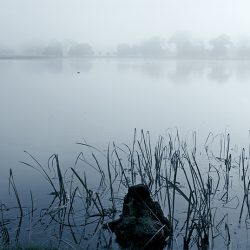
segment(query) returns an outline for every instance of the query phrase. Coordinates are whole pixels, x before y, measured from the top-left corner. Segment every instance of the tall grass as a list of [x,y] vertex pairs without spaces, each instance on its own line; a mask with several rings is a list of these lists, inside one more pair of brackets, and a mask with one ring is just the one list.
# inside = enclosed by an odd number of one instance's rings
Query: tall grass
[[[167,242],[166,248],[173,249],[189,249],[193,248],[206,249],[213,247],[229,246],[233,244],[231,231],[232,223],[241,223],[244,216],[246,224],[250,218],[249,195],[250,182],[249,177],[249,156],[244,149],[238,154],[231,149],[231,139],[229,134],[215,135],[210,133],[203,148],[197,145],[196,133],[191,134],[191,138],[181,139],[177,131],[159,139],[153,144],[149,132],[135,130],[131,146],[114,144],[109,145],[106,152],[100,150],[84,142],[77,143],[81,150],[72,166],[65,168],[61,165],[57,154],[52,155],[45,166],[39,163],[34,156],[27,152],[30,161],[21,163],[39,172],[51,189],[46,207],[36,207],[34,193],[30,192],[31,207],[24,204],[21,199],[19,187],[15,184],[13,171],[10,170],[9,182],[17,204],[16,208],[10,208],[5,204],[1,204],[0,231],[1,247],[7,247],[24,243],[25,229],[29,220],[29,243],[36,239],[37,234],[43,239],[41,244],[62,249],[64,248],[77,249],[84,247],[91,249],[117,246],[113,240],[114,236],[102,226],[107,222],[119,217],[122,209],[123,198],[129,186],[142,183],[149,187],[153,199],[159,202],[171,225],[171,233]],[[237,220],[232,222],[229,214],[237,215]],[[231,204],[241,200],[241,206]],[[232,176],[237,185],[232,185]],[[49,238],[43,234],[50,234]],[[15,216],[17,210],[19,216]]]

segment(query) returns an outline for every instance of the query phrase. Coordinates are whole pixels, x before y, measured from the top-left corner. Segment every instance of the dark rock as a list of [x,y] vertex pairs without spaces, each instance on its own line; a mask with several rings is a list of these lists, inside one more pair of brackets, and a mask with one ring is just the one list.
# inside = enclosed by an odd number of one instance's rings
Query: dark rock
[[124,198],[123,209],[122,213],[119,219],[112,222],[108,223],[108,227],[116,234],[117,241],[122,247],[132,249],[153,249],[163,249],[165,242],[166,238],[170,235],[171,231],[171,226],[169,221],[164,215],[159,203],[152,200],[148,187],[142,184],[129,187],[128,192]]

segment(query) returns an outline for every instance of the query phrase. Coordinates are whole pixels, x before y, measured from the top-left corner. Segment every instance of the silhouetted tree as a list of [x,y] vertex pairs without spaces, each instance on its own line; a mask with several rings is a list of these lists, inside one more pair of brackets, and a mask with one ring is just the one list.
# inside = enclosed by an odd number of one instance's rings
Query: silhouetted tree
[[209,43],[212,47],[211,52],[211,56],[219,58],[222,58],[227,57],[229,48],[232,44],[232,43],[229,36],[225,35],[221,35],[215,38],[210,40]]
[[246,39],[242,39],[239,44],[237,51],[237,55],[241,58],[250,58],[250,39],[248,38],[244,38]]
[[169,40],[168,43],[170,44],[174,44],[176,48],[176,56],[180,58],[197,58],[206,57],[207,54],[204,46],[203,42],[200,41],[194,42],[192,38],[191,40],[191,35],[187,33],[176,33],[178,34],[174,34]]
[[120,56],[136,56],[155,57],[160,57],[165,55],[166,54],[166,50],[164,46],[165,45],[163,40],[159,38],[152,38],[142,42],[140,45],[129,45],[125,43],[121,44],[117,46],[117,55]]
[[125,43],[121,44],[120,43],[117,47],[117,55],[120,56],[129,56],[133,55],[131,53],[131,49],[130,45],[129,45]]
[[67,53],[68,56],[77,57],[91,56],[94,55],[93,49],[92,48],[89,44],[85,43],[75,43],[77,44],[72,44]]
[[150,39],[145,41],[141,43],[140,48],[140,54],[143,56],[156,57],[160,57],[165,55],[166,54],[166,50],[164,40],[160,38],[152,38]]
[[124,43],[117,45],[116,54],[119,56],[139,56],[140,54],[140,47],[137,45],[131,45]]
[[44,47],[44,45],[39,43],[27,43],[29,44],[25,44],[23,48],[22,53],[23,54],[27,56],[39,56],[43,55]]
[[48,44],[44,49],[42,54],[45,56],[62,57],[63,55],[63,49],[61,43],[57,42],[52,42]]
[[12,49],[4,48],[5,47],[1,48],[0,49],[0,56],[13,56],[15,53]]

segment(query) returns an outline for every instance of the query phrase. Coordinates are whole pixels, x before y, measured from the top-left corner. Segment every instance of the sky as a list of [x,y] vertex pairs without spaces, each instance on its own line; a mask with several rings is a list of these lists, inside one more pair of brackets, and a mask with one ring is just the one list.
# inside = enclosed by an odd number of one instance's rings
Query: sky
[[49,41],[69,41],[73,40],[77,41],[90,43],[93,47],[102,48],[110,48],[120,43],[126,42],[131,44],[140,42],[151,37],[162,37],[167,39],[177,32],[190,32],[194,37],[205,40],[220,34],[229,34],[233,39],[242,36],[250,36],[250,0],[0,0],[0,43],[10,47],[16,46],[20,46],[28,42],[38,42],[45,43]]

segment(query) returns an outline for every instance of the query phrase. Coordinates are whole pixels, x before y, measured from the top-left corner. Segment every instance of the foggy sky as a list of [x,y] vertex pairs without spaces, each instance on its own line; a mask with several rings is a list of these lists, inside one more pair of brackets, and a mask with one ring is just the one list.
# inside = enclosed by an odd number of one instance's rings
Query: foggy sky
[[168,38],[176,32],[190,32],[196,37],[202,39],[208,39],[223,33],[229,35],[234,39],[242,36],[250,36],[250,17],[249,13],[250,7],[250,0],[152,0],[0,0],[0,44],[11,46],[19,46],[26,42],[32,41],[37,42],[45,42],[53,40],[65,41],[70,40],[89,43],[95,47],[100,48],[111,48],[122,42],[132,43],[136,43],[153,36]]

